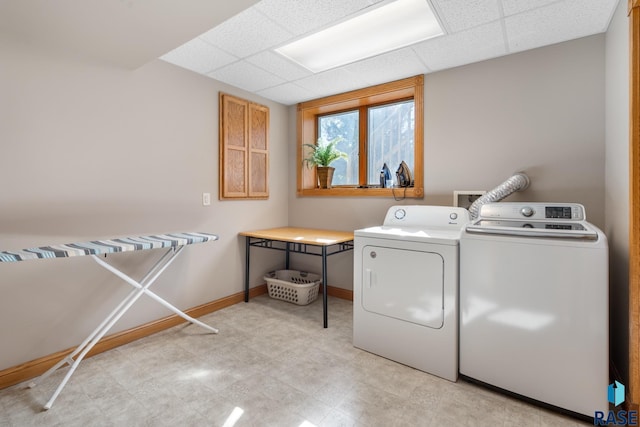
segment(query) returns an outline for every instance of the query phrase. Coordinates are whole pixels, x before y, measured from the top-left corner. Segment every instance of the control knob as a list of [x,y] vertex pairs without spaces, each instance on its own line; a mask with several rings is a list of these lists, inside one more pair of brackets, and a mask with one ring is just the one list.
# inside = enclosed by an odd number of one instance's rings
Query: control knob
[[400,220],[404,219],[406,215],[406,211],[403,209],[399,209],[395,211],[394,215],[396,219]]
[[527,206],[521,208],[520,212],[523,216],[527,217],[531,217],[534,213],[534,211],[531,207]]

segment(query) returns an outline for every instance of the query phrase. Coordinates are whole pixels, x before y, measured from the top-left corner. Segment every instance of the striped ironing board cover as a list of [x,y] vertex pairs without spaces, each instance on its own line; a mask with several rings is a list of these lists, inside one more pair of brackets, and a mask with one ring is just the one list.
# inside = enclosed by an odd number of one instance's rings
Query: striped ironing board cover
[[76,256],[93,255],[144,250],[160,248],[175,247],[198,243],[202,243],[219,239],[217,235],[201,232],[179,232],[181,233],[158,234],[133,237],[125,237],[103,240],[96,240],[87,242],[56,245],[31,248],[14,251],[0,251],[0,262],[12,262],[36,259],[59,258]]

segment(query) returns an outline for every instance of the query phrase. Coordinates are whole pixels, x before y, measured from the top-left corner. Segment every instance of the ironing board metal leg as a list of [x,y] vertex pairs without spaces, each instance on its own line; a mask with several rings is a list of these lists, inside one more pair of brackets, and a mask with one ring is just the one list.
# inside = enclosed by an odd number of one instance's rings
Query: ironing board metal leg
[[61,360],[41,375],[28,384],[29,388],[32,388],[48,377],[54,372],[65,364],[72,365],[74,361],[73,358],[85,348],[90,341],[102,330],[110,319],[117,314],[117,312],[135,295],[135,290],[132,290],[127,296],[103,321],[74,351],[66,357]]
[[[79,346],[69,355],[57,363],[44,373],[29,384],[30,389],[34,387],[40,382],[50,376],[54,372],[65,364],[72,365],[74,361],[74,357],[84,349],[87,345],[105,326],[122,308],[136,294],[136,290],[134,288],[125,298]],[[171,249],[165,252],[161,258],[157,261],[146,275],[142,278],[141,283],[146,283],[149,278],[169,257],[173,256],[173,250]]]
[[146,294],[189,321],[217,333],[217,330],[188,316],[152,292],[148,289],[183,250],[185,246],[181,246],[168,249],[165,253],[153,266],[139,283],[95,255],[91,256],[99,265],[110,271],[128,283],[134,288],[86,339],[68,356],[51,368],[30,385],[31,388],[66,363],[70,365],[69,370],[49,400],[44,406],[45,411],[50,409],[56,399],[84,357],[143,294]]
[[188,315],[166,301],[151,291],[147,290],[146,289],[145,294],[153,299],[187,321],[208,330],[216,335],[219,331],[219,330],[204,323]]
[[[214,333],[219,333],[217,329],[212,327],[189,316],[148,289],[144,289],[144,293],[179,316],[191,323],[198,325]],[[140,284],[124,273],[97,257],[93,256],[93,258],[97,263],[134,287],[138,289],[142,288],[141,284]]]

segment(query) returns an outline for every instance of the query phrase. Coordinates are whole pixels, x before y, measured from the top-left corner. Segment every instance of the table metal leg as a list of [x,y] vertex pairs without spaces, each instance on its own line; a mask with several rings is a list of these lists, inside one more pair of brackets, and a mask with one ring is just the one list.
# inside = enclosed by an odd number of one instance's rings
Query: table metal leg
[[323,294],[323,316],[324,328],[328,327],[328,307],[327,284],[327,250],[326,246],[322,246],[322,272]]
[[251,247],[250,243],[251,237],[247,236],[246,238],[245,236],[246,242],[246,248],[245,271],[245,290],[244,301],[247,302],[249,301],[249,285],[250,263],[250,247]]
[[290,260],[290,244],[288,241],[286,244],[285,267],[286,268],[284,269],[289,270]]

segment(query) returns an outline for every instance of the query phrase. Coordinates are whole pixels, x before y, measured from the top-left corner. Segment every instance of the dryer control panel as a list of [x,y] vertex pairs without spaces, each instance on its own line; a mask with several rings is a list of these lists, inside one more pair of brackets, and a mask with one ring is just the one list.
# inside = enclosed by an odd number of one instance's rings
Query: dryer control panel
[[487,203],[481,207],[479,217],[487,219],[494,219],[498,218],[508,220],[522,220],[524,219],[538,221],[550,220],[559,221],[586,221],[586,216],[584,206],[576,203],[545,203],[533,202],[529,203],[525,202],[499,202],[497,203]]
[[433,206],[419,205],[400,205],[398,206],[392,206],[387,213],[383,225],[388,226],[417,227],[453,227],[460,228],[469,223],[470,219],[469,213],[466,209],[458,207]]

